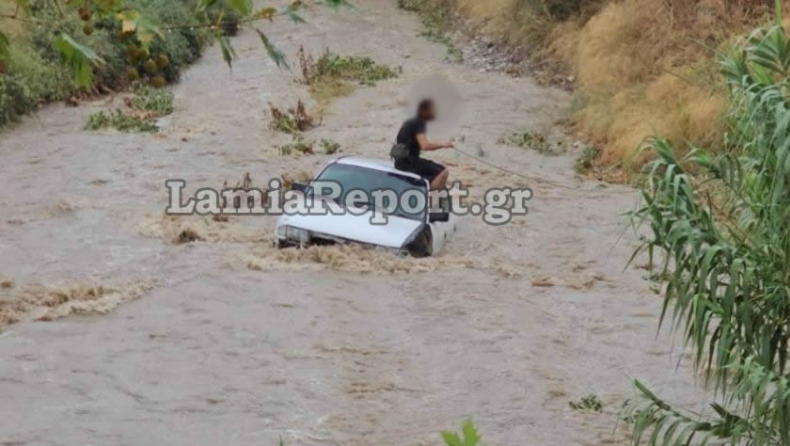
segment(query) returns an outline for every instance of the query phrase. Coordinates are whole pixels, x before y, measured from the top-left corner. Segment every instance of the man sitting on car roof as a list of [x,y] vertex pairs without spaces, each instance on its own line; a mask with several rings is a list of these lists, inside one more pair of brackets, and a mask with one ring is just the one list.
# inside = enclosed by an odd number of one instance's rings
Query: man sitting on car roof
[[436,105],[431,99],[424,99],[419,103],[416,116],[405,121],[399,131],[395,143],[404,146],[408,149],[408,156],[395,159],[395,167],[400,170],[417,174],[429,181],[432,190],[445,188],[450,173],[446,167],[438,163],[420,157],[421,151],[431,151],[454,147],[453,142],[439,143],[430,143],[426,136],[426,127],[428,122],[433,121],[436,117]]

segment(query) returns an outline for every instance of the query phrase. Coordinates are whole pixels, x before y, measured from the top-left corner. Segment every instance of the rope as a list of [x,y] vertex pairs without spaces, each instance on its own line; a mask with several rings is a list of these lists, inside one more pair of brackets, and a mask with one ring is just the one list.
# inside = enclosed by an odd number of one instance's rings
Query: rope
[[[595,194],[632,194],[636,191],[612,191],[594,190],[574,188],[567,186],[548,180],[542,180],[543,182],[553,186],[559,188],[576,192]],[[516,172],[510,170],[494,164],[462,150],[456,147],[452,148],[458,152],[481,163],[506,173],[531,181],[526,175]]]

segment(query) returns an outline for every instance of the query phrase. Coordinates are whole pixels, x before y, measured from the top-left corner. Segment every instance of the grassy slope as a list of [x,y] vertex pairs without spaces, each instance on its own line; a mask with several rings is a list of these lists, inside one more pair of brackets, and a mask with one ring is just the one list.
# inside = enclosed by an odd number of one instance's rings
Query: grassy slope
[[772,2],[759,0],[702,0],[695,2],[675,0],[455,0],[455,6],[465,15],[485,25],[488,30],[505,36],[513,43],[529,48],[538,67],[560,70],[575,76],[576,92],[573,108],[573,124],[579,133],[601,145],[604,164],[614,164],[624,160],[626,165],[634,165],[632,156],[644,137],[657,133],[675,142],[685,141],[707,145],[714,144],[721,139],[721,116],[727,104],[723,81],[718,72],[716,53],[726,51],[735,38],[762,22],[769,22]]

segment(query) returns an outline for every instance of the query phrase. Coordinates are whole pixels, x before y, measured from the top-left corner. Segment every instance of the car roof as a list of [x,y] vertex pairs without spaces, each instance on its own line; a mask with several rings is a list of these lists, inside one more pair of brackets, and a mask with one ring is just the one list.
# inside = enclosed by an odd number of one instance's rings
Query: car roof
[[412,173],[399,170],[395,168],[392,161],[355,156],[345,156],[347,157],[342,157],[334,161],[334,163],[356,166],[385,172],[389,173],[393,173],[413,178],[422,179],[420,176]]

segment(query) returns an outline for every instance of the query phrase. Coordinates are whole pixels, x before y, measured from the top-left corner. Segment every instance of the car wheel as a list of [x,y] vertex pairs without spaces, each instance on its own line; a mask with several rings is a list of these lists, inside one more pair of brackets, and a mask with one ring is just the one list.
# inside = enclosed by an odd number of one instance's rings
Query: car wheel
[[426,225],[420,233],[410,244],[406,246],[406,249],[410,255],[416,258],[422,258],[432,256],[432,234],[429,226]]

